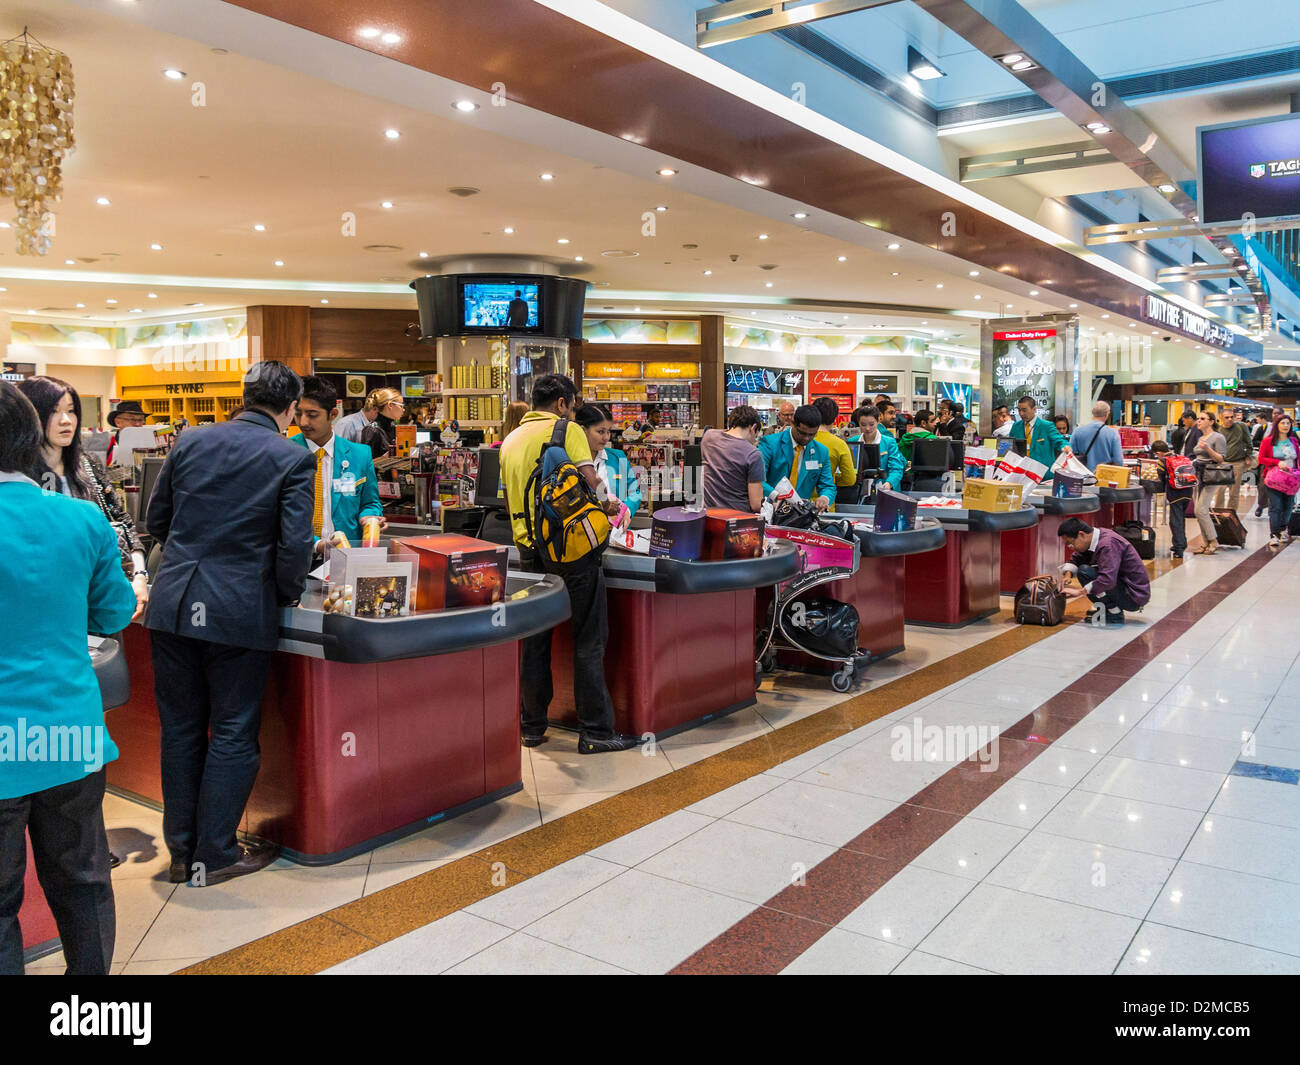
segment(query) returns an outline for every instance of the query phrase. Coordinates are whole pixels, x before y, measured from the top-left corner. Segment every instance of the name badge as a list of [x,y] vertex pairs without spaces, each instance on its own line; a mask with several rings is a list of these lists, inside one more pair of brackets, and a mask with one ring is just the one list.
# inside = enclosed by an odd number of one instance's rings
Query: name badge
[[816,470],[820,468],[820,462],[816,460],[809,460],[804,463],[805,468],[811,470]]
[[356,480],[354,476],[346,472],[344,475],[333,480],[332,485],[334,493],[347,496],[355,495],[356,489]]

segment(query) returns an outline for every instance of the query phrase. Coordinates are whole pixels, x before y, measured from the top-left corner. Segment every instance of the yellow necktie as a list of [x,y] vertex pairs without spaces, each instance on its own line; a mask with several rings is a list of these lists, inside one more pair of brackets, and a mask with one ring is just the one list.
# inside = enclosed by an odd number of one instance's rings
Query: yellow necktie
[[323,512],[324,492],[323,465],[326,454],[324,448],[319,448],[316,453],[315,494],[313,517],[313,532],[316,537],[320,537],[323,529]]
[[1032,442],[1032,434],[1033,422],[1028,422],[1025,429],[1026,449],[1026,456],[1029,453]]
[[796,445],[794,449],[794,457],[790,475],[790,479],[792,486],[797,486],[800,461],[804,447]]

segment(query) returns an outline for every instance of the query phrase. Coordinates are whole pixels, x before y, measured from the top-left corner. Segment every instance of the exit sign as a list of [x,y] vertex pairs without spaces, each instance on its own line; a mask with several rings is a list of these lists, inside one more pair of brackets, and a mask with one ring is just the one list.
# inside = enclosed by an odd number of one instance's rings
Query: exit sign
[[1235,389],[1238,383],[1236,378],[1226,378],[1224,379],[1213,379],[1209,382],[1211,389]]

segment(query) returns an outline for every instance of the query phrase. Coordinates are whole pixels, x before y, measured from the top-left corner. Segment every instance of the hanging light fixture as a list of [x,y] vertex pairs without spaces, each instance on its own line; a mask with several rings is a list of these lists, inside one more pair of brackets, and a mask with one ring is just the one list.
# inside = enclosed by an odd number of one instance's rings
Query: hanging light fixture
[[42,44],[24,30],[22,35],[0,44],[0,195],[12,198],[17,209],[16,240],[18,254],[46,255],[50,247],[51,206],[62,197],[62,159],[75,145],[72,124],[74,84],[69,56]]

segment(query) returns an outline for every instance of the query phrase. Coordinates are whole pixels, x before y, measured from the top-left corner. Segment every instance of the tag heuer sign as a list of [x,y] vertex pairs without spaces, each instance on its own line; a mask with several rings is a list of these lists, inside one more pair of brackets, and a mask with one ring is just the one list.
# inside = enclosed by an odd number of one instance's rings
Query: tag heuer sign
[[1266,168],[1265,164],[1252,164],[1250,167],[1250,175],[1252,178],[1259,179],[1264,177],[1266,173]]

